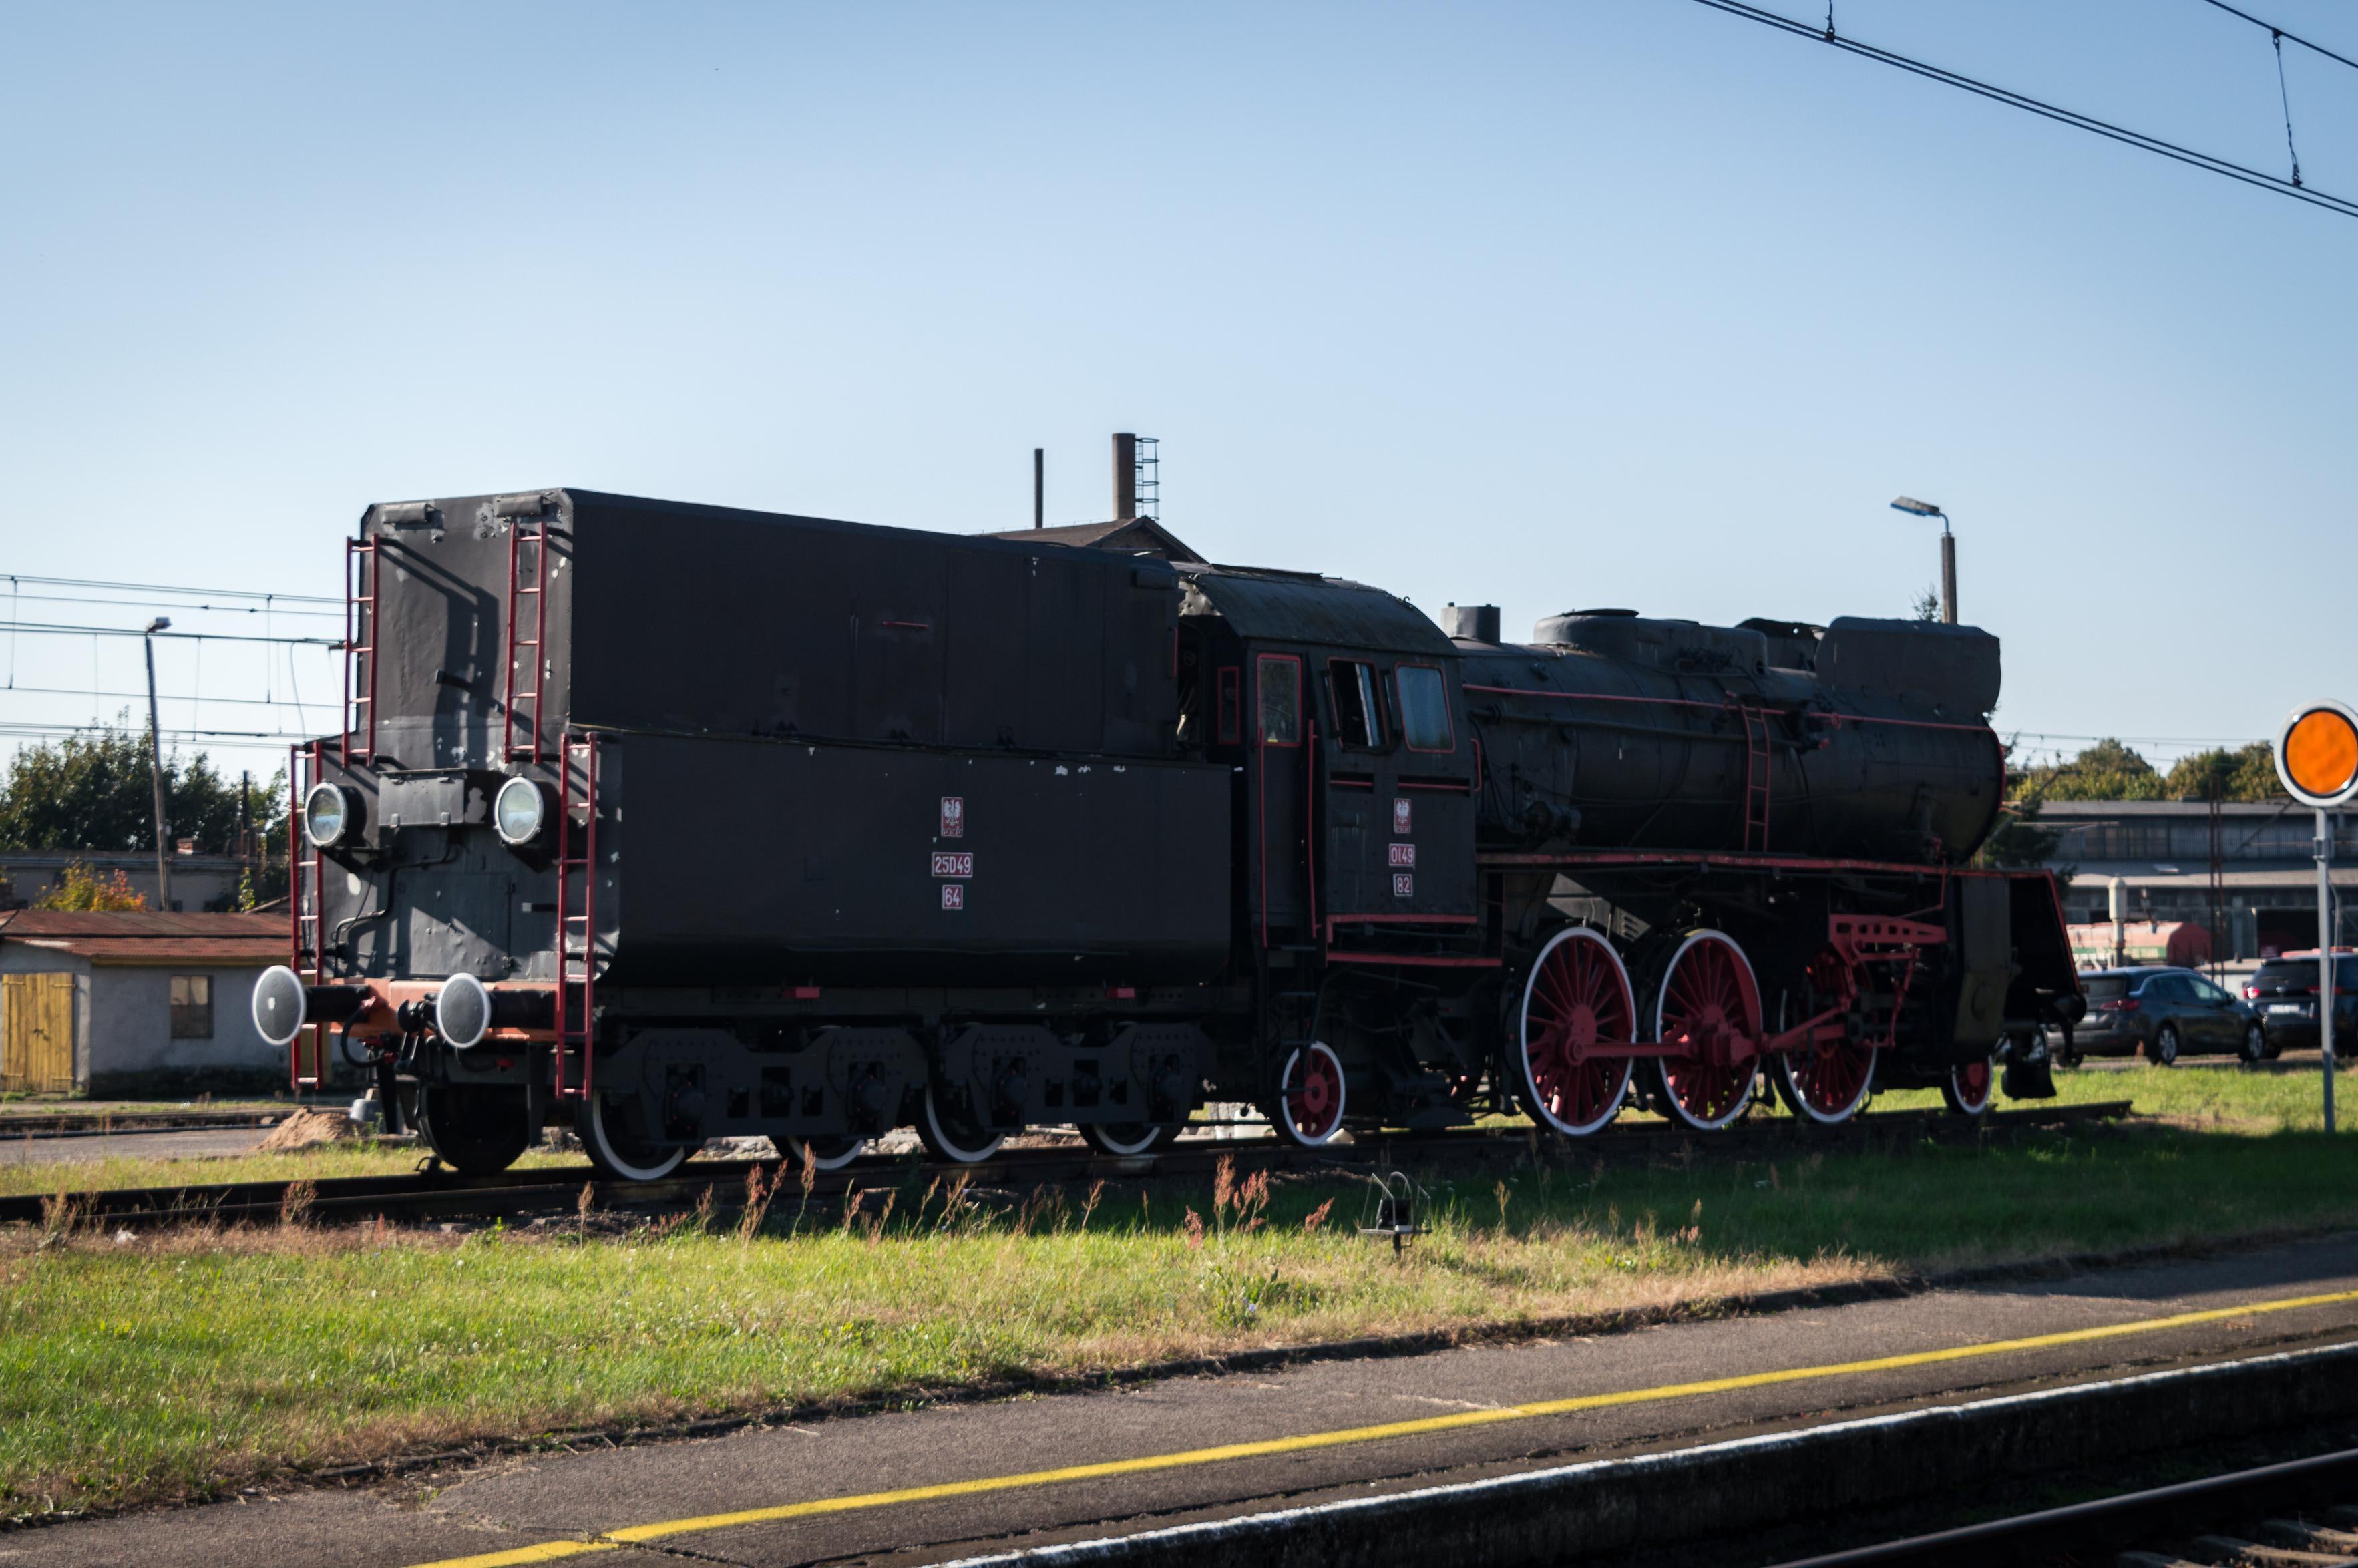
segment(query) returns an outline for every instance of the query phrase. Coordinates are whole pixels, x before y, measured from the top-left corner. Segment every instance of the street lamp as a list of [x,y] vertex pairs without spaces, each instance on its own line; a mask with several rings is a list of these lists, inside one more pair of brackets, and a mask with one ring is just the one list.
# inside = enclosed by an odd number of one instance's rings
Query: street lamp
[[1945,513],[1936,504],[1902,495],[1889,503],[1893,509],[1919,516],[1940,518],[1944,525],[1942,539],[1942,622],[1950,624],[1957,623],[1956,580],[1954,542]]
[[159,912],[168,912],[171,908],[166,823],[166,799],[164,777],[161,765],[160,741],[153,645],[155,636],[171,627],[170,618],[159,616],[151,621],[145,629],[144,642],[150,716],[151,765]]

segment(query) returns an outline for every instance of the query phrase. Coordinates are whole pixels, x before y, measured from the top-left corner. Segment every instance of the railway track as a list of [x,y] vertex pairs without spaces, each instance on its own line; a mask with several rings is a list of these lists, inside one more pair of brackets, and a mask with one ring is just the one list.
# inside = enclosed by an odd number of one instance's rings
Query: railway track
[[[871,1156],[817,1176],[812,1191],[824,1196],[937,1176],[965,1175],[977,1188],[1019,1188],[1085,1180],[1141,1180],[1207,1173],[1223,1156],[1246,1168],[1368,1172],[1434,1158],[1470,1158],[1550,1148],[1570,1158],[1619,1161],[1694,1156],[1717,1160],[1785,1150],[1861,1149],[1931,1137],[1966,1139],[2052,1126],[2114,1120],[2131,1114],[2131,1101],[1994,1111],[1974,1122],[1937,1109],[1869,1113],[1832,1128],[1789,1119],[1758,1119],[1705,1136],[1670,1127],[1619,1126],[1574,1144],[1542,1141],[1534,1130],[1461,1130],[1376,1137],[1349,1144],[1305,1150],[1268,1138],[1231,1141],[1190,1137],[1155,1152],[1128,1157],[1101,1156],[1081,1144],[1009,1150],[985,1162],[958,1165],[900,1156]],[[720,1201],[743,1189],[749,1172],[778,1169],[779,1161],[698,1160],[661,1182],[619,1183],[602,1179],[587,1164],[516,1168],[491,1176],[469,1177],[438,1168],[393,1175],[110,1189],[0,1197],[0,1223],[48,1223],[62,1203],[79,1221],[132,1224],[276,1219],[287,1211],[297,1185],[303,1213],[319,1221],[491,1216],[575,1207],[587,1186],[594,1206],[665,1206],[698,1201],[708,1189]]]
[[1781,1563],[1778,1568],[1942,1568],[1952,1564],[2111,1564],[2118,1568],[2194,1568],[2195,1564],[2243,1563],[2253,1568],[2358,1568],[2358,1448],[2321,1454]]

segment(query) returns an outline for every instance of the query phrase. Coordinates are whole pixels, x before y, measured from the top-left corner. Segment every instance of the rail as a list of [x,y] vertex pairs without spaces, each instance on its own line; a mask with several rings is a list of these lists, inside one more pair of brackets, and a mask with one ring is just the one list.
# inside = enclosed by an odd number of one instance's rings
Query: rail
[[[1828,1149],[1931,1136],[1975,1137],[1986,1132],[2117,1119],[2132,1114],[2132,1101],[2119,1101],[1992,1112],[1972,1120],[1941,1109],[1870,1113],[1830,1128],[1795,1119],[1765,1118],[1707,1136],[1675,1127],[1618,1127],[1577,1141],[1543,1138],[1536,1129],[1480,1129],[1370,1136],[1351,1144],[1303,1149],[1270,1138],[1237,1141],[1190,1136],[1155,1152],[1131,1156],[1105,1156],[1080,1145],[1009,1150],[976,1164],[956,1164],[901,1155],[869,1155],[816,1177],[813,1193],[828,1195],[936,1175],[966,1175],[980,1186],[1032,1185],[1095,1179],[1140,1180],[1208,1173],[1224,1155],[1248,1170],[1391,1168],[1411,1155],[1455,1157],[1549,1148],[1577,1158],[1658,1158],[1683,1151],[1712,1160],[1796,1146]],[[724,1200],[756,1169],[775,1169],[780,1161],[696,1160],[660,1182],[633,1183],[602,1179],[589,1164],[526,1167],[473,1178],[438,1169],[409,1173],[312,1180],[302,1205],[305,1215],[319,1220],[501,1214],[576,1206],[586,1184],[596,1206],[658,1206],[697,1201],[708,1189]],[[0,1196],[0,1223],[49,1223],[60,1203],[79,1220],[127,1224],[276,1219],[301,1179]]]

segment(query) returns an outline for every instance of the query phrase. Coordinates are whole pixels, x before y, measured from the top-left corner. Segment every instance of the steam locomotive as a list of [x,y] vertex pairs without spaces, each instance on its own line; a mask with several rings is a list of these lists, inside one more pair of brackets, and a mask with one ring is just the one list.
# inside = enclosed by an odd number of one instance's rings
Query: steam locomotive
[[1064,1124],[1113,1155],[1147,1152],[1209,1099],[1257,1104],[1282,1138],[1314,1146],[1350,1128],[1437,1128],[1505,1111],[1577,1139],[1636,1103],[1700,1130],[1725,1126],[1768,1092],[1819,1122],[1851,1117],[1879,1086],[1940,1086],[1965,1115],[1987,1108],[2002,1054],[2010,1093],[2050,1093],[2037,1041],[2082,1008],[2051,878],[1968,866],[2001,811],[1997,640],[1972,627],[1870,620],[1714,627],[1597,609],[1542,620],[1528,644],[1503,642],[1495,609],[1452,606],[1447,629],[1390,592],[1313,574],[1210,565],[1150,520],[971,537],[558,489],[372,505],[348,545],[345,722],[294,759],[292,957],[255,989],[255,1021],[308,1087],[350,1062],[460,1172],[503,1168],[548,1125],[569,1125],[610,1176],[656,1180],[715,1135],[763,1135],[821,1168],[904,1126],[944,1160],[983,1161],[1022,1128]]

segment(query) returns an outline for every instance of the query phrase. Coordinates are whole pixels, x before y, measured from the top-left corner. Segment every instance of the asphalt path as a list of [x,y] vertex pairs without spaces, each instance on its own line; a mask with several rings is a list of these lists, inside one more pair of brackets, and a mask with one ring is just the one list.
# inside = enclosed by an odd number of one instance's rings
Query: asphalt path
[[[259,1127],[243,1128],[140,1130],[78,1134],[68,1137],[28,1135],[9,1136],[0,1128],[0,1165],[54,1164],[97,1162],[114,1158],[173,1160],[250,1153],[271,1130]],[[5,1548],[0,1548],[0,1562],[5,1562]]]
[[592,1556],[782,1566],[839,1558],[907,1564],[1315,1499],[1489,1476],[1580,1457],[1602,1457],[2281,1346],[2358,1338],[2358,1236],[2265,1253],[1615,1334],[1161,1381],[1131,1388],[931,1408],[745,1431],[719,1438],[523,1456],[354,1489],[262,1492],[228,1503],[0,1534],[6,1564],[332,1564],[373,1568],[464,1563],[472,1568]]

